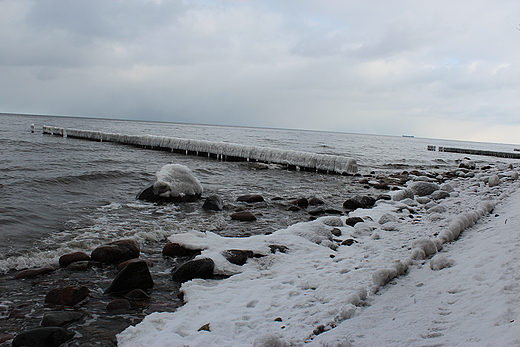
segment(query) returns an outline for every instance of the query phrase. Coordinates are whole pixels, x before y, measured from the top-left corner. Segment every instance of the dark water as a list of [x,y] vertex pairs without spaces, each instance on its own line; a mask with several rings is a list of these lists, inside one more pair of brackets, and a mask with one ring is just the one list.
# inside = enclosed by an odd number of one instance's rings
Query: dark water
[[[249,163],[223,162],[208,158],[194,157],[121,145],[43,135],[40,126],[46,125],[129,134],[148,134],[241,143],[252,145],[348,156],[357,159],[362,174],[374,173],[372,177],[402,170],[446,170],[454,167],[460,155],[425,151],[427,145],[466,147],[473,144],[460,142],[394,137],[271,129],[256,129],[39,116],[0,115],[0,331],[12,334],[38,326],[44,312],[55,309],[44,305],[44,296],[50,289],[66,285],[88,285],[92,292],[88,302],[74,309],[85,312],[85,318],[71,328],[77,334],[70,346],[95,342],[101,345],[113,345],[114,334],[139,321],[143,315],[156,311],[172,311],[182,302],[176,297],[178,286],[170,280],[170,270],[175,265],[172,260],[162,257],[161,250],[169,235],[192,229],[213,231],[226,236],[242,236],[267,233],[310,218],[308,211],[292,212],[287,210],[293,198],[316,196],[326,202],[325,208],[340,209],[345,199],[358,193],[377,195],[381,192],[359,183],[359,178],[285,170],[275,166],[262,170]],[[96,268],[83,273],[69,273],[63,270],[25,280],[13,280],[16,270],[56,264],[60,255],[76,251],[90,252],[96,246],[122,238],[132,238],[141,243],[143,258],[152,261],[155,286],[151,300],[142,307],[116,314],[107,313],[104,306],[113,298],[102,294],[116,273],[114,268]],[[135,200],[136,194],[155,179],[155,173],[168,162],[187,165],[205,188],[203,196],[220,195],[229,206],[228,210],[212,213],[204,212],[201,202],[157,206]],[[230,220],[229,214],[239,207],[250,209],[259,217],[255,223],[244,223]],[[250,207],[235,201],[238,195],[262,194],[267,201]],[[503,145],[477,144],[478,149],[512,150],[512,146]],[[30,124],[36,124],[36,133],[30,133]]]

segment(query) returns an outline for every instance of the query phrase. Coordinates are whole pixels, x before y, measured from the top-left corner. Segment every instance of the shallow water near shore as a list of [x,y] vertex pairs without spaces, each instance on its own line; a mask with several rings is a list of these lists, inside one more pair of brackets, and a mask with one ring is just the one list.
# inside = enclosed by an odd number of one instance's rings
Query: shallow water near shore
[[[207,158],[194,157],[115,144],[65,138],[40,134],[41,125],[48,125],[131,134],[148,134],[231,142],[352,157],[359,162],[361,175],[373,172],[371,179],[404,170],[448,170],[456,166],[457,154],[430,152],[425,149],[427,145],[467,147],[469,143],[425,139],[272,129],[257,129],[39,116],[1,115],[0,144],[3,148],[0,166],[2,202],[0,209],[0,293],[0,328],[11,335],[38,326],[44,312],[55,309],[44,304],[45,294],[51,289],[65,285],[89,285],[91,297],[75,309],[85,312],[85,318],[73,327],[77,335],[70,345],[79,345],[93,341],[91,336],[96,336],[97,345],[114,345],[113,336],[129,325],[137,323],[144,315],[156,311],[172,311],[183,303],[177,297],[178,285],[171,281],[172,260],[161,256],[161,250],[169,235],[190,230],[212,231],[220,235],[237,237],[270,233],[311,217],[307,210],[295,212],[287,211],[291,199],[315,196],[324,201],[327,208],[342,210],[342,201],[356,194],[377,195],[385,192],[366,186],[360,178],[286,170],[276,165],[260,169],[251,163],[219,161]],[[152,275],[156,284],[150,300],[143,307],[120,313],[108,313],[104,307],[113,298],[102,294],[115,275],[115,268],[93,268],[85,273],[60,270],[31,279],[17,280],[12,278],[18,270],[55,264],[62,254],[78,251],[90,252],[96,246],[123,238],[135,238],[142,247],[142,258],[153,261]],[[135,195],[154,180],[155,173],[168,162],[187,165],[205,188],[203,196],[220,195],[230,207],[222,212],[204,212],[201,201],[185,204],[159,205],[137,201]],[[251,209],[259,218],[255,223],[243,223],[230,220],[229,214],[237,208]],[[235,201],[242,194],[262,194],[267,202],[250,206]],[[512,150],[513,146],[480,144],[491,150]],[[29,132],[30,124],[36,124],[36,133]]]

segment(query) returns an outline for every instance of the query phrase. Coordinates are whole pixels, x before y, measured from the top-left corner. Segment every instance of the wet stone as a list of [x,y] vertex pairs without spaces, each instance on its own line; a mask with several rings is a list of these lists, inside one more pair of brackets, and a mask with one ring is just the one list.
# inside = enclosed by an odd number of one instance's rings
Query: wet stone
[[13,339],[12,344],[13,347],[29,346],[33,346],[58,347],[65,342],[70,340],[74,337],[75,333],[68,330],[64,328],[58,327],[42,327],[31,330],[25,331],[19,334]]
[[154,282],[148,268],[147,262],[141,259],[133,259],[123,268],[105,291],[105,294],[114,293],[126,293],[131,291],[134,289],[146,289],[153,288]]
[[86,286],[77,287],[69,286],[64,288],[59,288],[51,290],[45,297],[45,303],[54,305],[73,306],[79,303],[85,299],[89,296],[90,291]]
[[102,263],[115,264],[121,263],[121,262],[135,258],[138,258],[140,253],[140,248],[138,244],[135,240],[126,239],[112,242],[108,244],[104,245],[98,247],[92,251],[91,256],[92,260],[97,261]]
[[79,312],[73,312],[67,311],[61,312],[51,312],[44,315],[40,325],[43,327],[47,327],[51,326],[58,327],[62,327],[70,323],[80,320],[83,316],[83,314]]
[[170,242],[165,245],[162,251],[163,255],[173,257],[192,257],[201,253],[202,250],[196,249],[188,249],[177,243],[172,243]]
[[248,211],[239,211],[241,212],[236,212],[230,215],[233,220],[244,221],[254,221],[257,219],[255,215],[252,213]]
[[131,309],[131,305],[129,301],[125,299],[114,299],[107,304],[106,308],[108,311],[127,310]]
[[86,253],[82,252],[73,252],[75,253],[71,253],[63,255],[59,258],[59,263],[60,267],[64,268],[75,262],[82,261],[88,261],[92,258]]
[[172,277],[174,281],[181,282],[185,282],[192,279],[197,278],[210,278],[213,276],[214,264],[213,260],[208,258],[201,259],[193,260],[187,262],[183,264],[174,271]]
[[15,275],[15,279],[31,278],[39,275],[48,273],[56,270],[56,268],[52,267],[44,267],[40,268],[34,269],[29,269],[21,271]]

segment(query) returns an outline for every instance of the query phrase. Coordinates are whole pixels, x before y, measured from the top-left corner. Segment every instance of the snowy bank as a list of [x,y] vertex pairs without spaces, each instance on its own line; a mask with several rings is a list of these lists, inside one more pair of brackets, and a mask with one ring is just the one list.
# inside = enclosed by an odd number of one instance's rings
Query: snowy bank
[[[514,215],[518,226],[520,194],[516,193],[509,202],[506,198],[516,190],[518,173],[507,168],[492,168],[488,172],[470,177],[458,177],[444,184],[444,193],[436,200],[427,195],[378,201],[373,209],[355,210],[348,217],[360,217],[364,221],[348,227],[346,217],[323,217],[311,222],[297,224],[269,235],[260,235],[247,238],[224,238],[210,232],[205,233],[193,231],[171,236],[170,241],[195,249],[204,249],[198,258],[212,258],[215,264],[215,273],[233,276],[222,280],[195,279],[184,283],[181,288],[186,305],[171,313],[152,313],[136,326],[128,328],[118,335],[118,346],[295,346],[307,344],[314,346],[387,345],[412,345],[429,343],[406,337],[418,333],[413,331],[407,333],[409,320],[423,321],[432,317],[424,317],[423,310],[433,309],[418,302],[410,309],[410,300],[401,296],[402,302],[396,302],[390,291],[408,281],[408,294],[426,287],[433,292],[459,288],[461,292],[471,291],[464,282],[472,274],[491,284],[489,277],[502,282],[499,292],[487,292],[489,299],[517,288],[518,282],[509,283],[510,278],[495,278],[491,264],[472,248],[467,247],[472,256],[468,259],[455,256],[460,243],[476,234],[497,242],[510,241],[509,248],[520,245],[519,232],[507,234],[489,214],[496,205]],[[385,311],[387,301],[401,306],[408,315],[380,329],[391,329],[384,335],[378,331],[377,309]],[[250,259],[242,266],[231,264],[222,253],[234,249],[249,250],[264,256]],[[490,247],[488,242],[485,247],[490,263],[494,257],[505,261],[499,248]],[[484,293],[472,303],[476,316]],[[518,311],[516,304],[506,319],[515,321]],[[456,340],[460,331],[453,328],[449,346]],[[518,208],[514,211],[503,205],[504,201]],[[403,335],[394,334],[400,324]],[[417,177],[418,181],[428,181],[427,177]],[[272,253],[273,245],[282,247]],[[466,278],[456,275],[467,271]],[[400,317],[395,311],[387,316]],[[478,265],[487,271],[474,270]],[[505,235],[494,235],[497,229]],[[433,305],[424,299],[425,305]],[[416,188],[414,183],[408,190]]]

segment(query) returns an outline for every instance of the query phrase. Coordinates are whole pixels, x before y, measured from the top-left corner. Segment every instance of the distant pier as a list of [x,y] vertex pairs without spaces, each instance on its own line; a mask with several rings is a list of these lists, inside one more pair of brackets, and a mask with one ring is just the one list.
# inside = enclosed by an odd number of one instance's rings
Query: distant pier
[[77,129],[73,129],[50,126],[43,126],[43,133],[58,136],[84,139],[103,142],[103,141],[112,142],[189,155],[203,156],[225,161],[247,161],[280,164],[286,166],[288,169],[332,174],[349,175],[357,173],[358,169],[356,160],[348,157],[324,154],[319,154],[306,152],[254,146],[232,143],[180,138],[150,135],[129,135]]
[[[507,152],[489,151],[484,150],[468,149],[448,147],[443,147],[439,146],[438,149],[439,152],[444,152],[457,153],[474,155],[491,156],[496,157],[516,159],[520,159],[520,153]],[[430,151],[435,151],[437,146],[429,146],[426,148]]]

